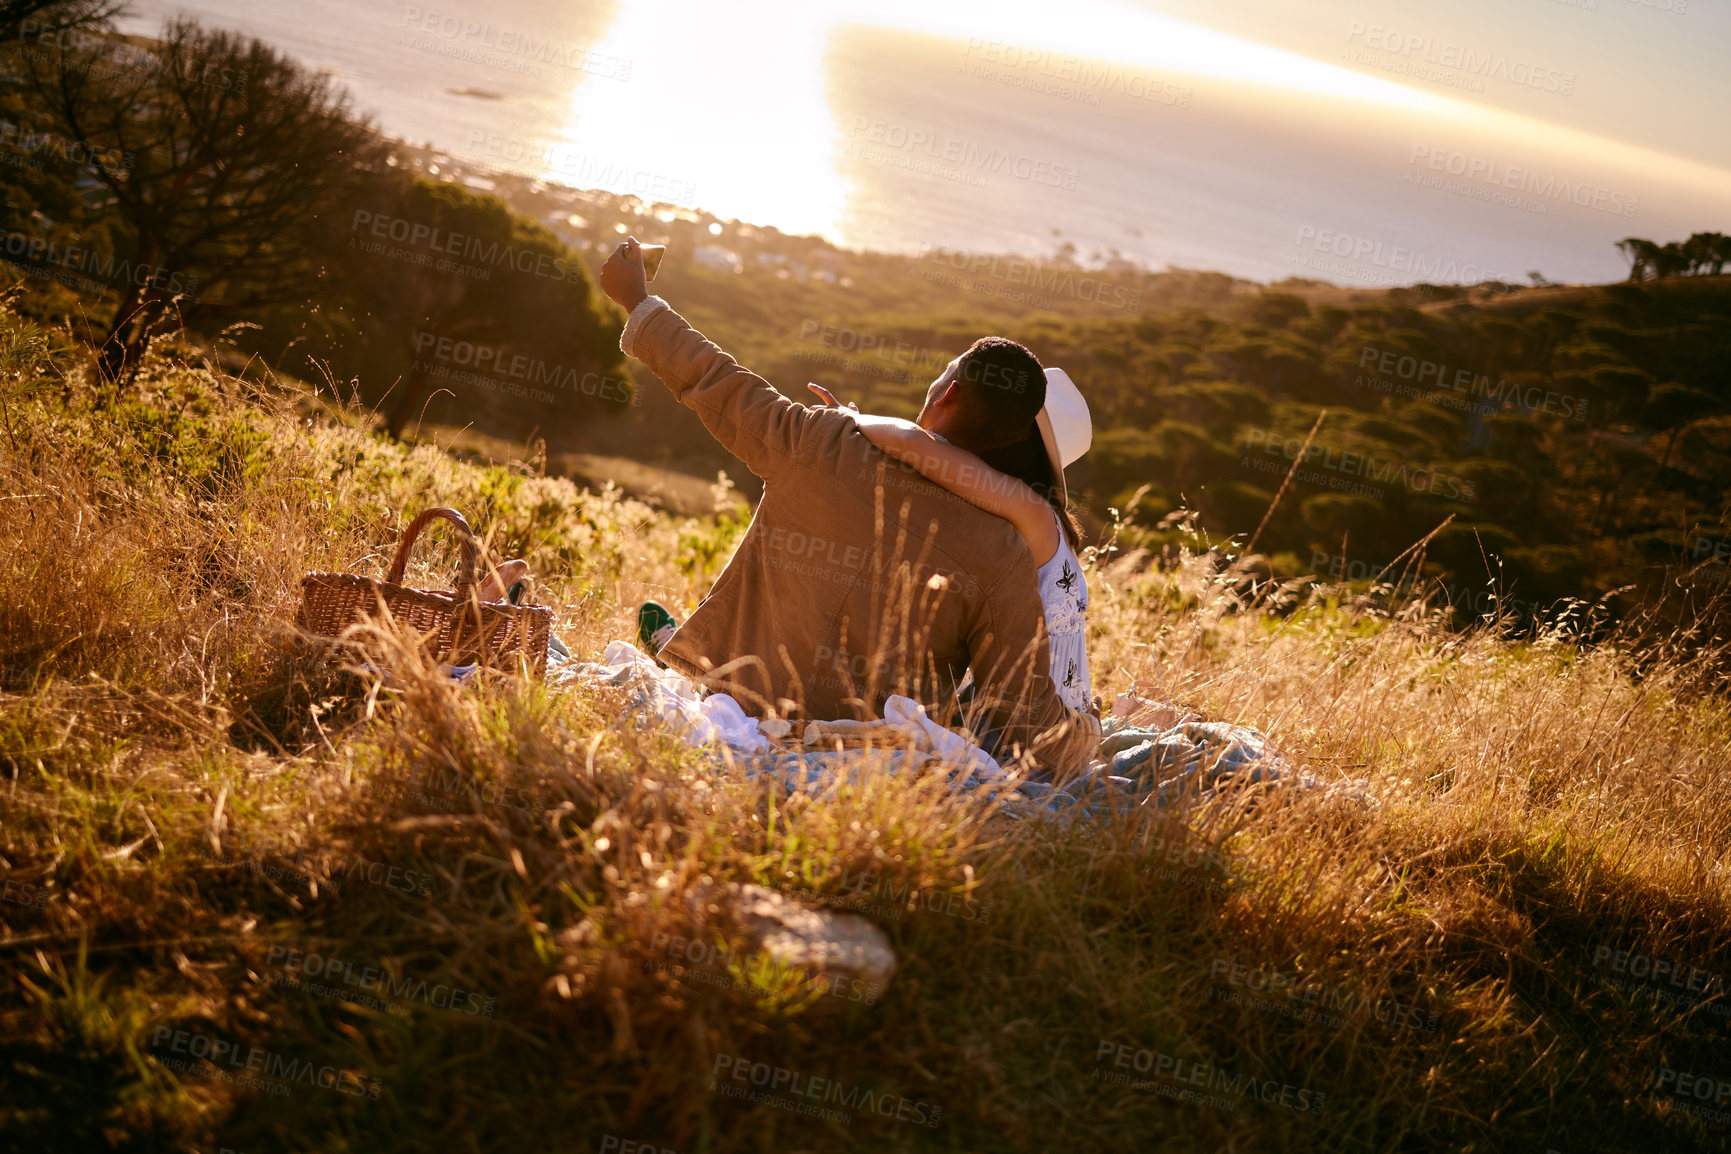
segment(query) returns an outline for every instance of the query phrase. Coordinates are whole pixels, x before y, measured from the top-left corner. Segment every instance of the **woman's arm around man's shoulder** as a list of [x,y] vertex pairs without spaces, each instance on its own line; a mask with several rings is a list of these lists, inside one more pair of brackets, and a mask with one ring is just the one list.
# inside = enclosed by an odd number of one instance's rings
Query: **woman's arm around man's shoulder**
[[1028,544],[1037,565],[1046,563],[1058,550],[1059,529],[1050,504],[1025,482],[992,468],[974,454],[944,441],[909,420],[851,412],[862,434],[878,449],[918,470],[930,480],[979,508],[1010,521]]

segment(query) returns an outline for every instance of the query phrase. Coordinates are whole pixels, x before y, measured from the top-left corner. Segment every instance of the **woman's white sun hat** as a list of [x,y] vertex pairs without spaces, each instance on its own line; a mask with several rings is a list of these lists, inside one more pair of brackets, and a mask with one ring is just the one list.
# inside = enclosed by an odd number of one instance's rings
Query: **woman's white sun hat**
[[1070,377],[1061,368],[1045,368],[1046,400],[1035,420],[1052,465],[1060,499],[1067,503],[1067,489],[1063,469],[1085,454],[1091,445],[1092,435],[1091,417],[1086,401]]

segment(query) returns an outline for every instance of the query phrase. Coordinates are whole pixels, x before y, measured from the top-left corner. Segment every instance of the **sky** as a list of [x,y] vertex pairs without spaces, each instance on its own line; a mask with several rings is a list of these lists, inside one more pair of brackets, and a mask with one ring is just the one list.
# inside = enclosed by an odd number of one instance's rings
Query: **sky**
[[[138,31],[177,11],[258,35],[340,79],[386,130],[477,164],[513,168],[581,187],[657,190],[656,197],[849,245],[905,252],[938,247],[1043,255],[1064,242],[1158,266],[1207,267],[1267,281],[1295,273],[1355,284],[1517,278],[1538,269],[1555,279],[1611,279],[1623,268],[1613,242],[1630,234],[1670,241],[1702,228],[1731,232],[1731,78],[1714,54],[1731,43],[1728,0],[1208,0],[507,0],[433,5],[370,0],[133,0]],[[523,44],[551,45],[566,60],[553,66],[523,53]],[[1430,272],[1415,274],[1399,254],[1421,254]]]
[[1573,93],[1567,96],[1532,87],[1497,84],[1463,99],[1731,170],[1731,5],[1722,0],[1451,0],[1195,0],[1140,0],[1140,8],[1318,60],[1337,62],[1355,24],[1367,27],[1355,42],[1363,46],[1370,26],[1431,41],[1433,58],[1449,43],[1483,52],[1501,52],[1549,70],[1574,74]]
[[[1150,64],[1242,80],[1263,79],[1370,94],[1372,85],[1353,86],[1350,76],[1369,78],[1418,96],[1437,97],[1530,119],[1535,132],[1557,127],[1709,165],[1731,175],[1731,5],[1722,0],[1482,0],[1302,0],[1070,0],[1057,5],[1029,0],[812,0],[774,0],[787,10],[830,10],[843,17]],[[1471,52],[1528,79],[1527,83],[1490,79],[1482,92],[1437,86],[1348,57],[1353,52],[1371,52],[1381,61],[1442,64]]]

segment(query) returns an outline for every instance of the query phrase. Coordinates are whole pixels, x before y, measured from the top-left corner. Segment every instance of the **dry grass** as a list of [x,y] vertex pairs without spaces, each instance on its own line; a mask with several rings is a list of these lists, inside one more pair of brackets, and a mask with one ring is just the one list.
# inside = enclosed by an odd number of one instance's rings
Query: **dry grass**
[[[392,683],[320,669],[287,644],[298,575],[311,568],[381,568],[398,527],[426,503],[454,504],[542,574],[563,635],[582,654],[624,635],[643,596],[693,605],[738,533],[733,520],[671,519],[617,494],[391,445],[240,382],[157,363],[134,399],[116,406],[87,391],[72,353],[9,319],[0,322],[0,388],[5,389],[0,574],[0,868],[0,1135],[29,1150],[603,1150],[608,1135],[681,1151],[880,1149],[1455,1150],[1721,1149],[1727,1128],[1681,1116],[1654,1087],[1662,1069],[1731,1081],[1722,1005],[1657,1005],[1599,986],[1601,946],[1726,972],[1727,708],[1687,655],[1648,648],[1637,673],[1629,646],[1449,633],[1420,610],[1382,611],[1326,591],[1293,604],[1247,600],[1201,556],[1166,574],[1126,561],[1094,573],[1093,647],[1102,691],[1142,678],[1211,716],[1257,726],[1319,776],[1368,779],[1379,802],[1245,796],[1182,812],[1052,821],[1013,819],[987,800],[874,773],[820,801],[747,778],[626,720],[608,691],[553,693],[536,686],[457,687],[397,653]],[[740,965],[720,881],[756,881],[860,909],[890,933],[901,969],[881,999],[813,993],[803,977]],[[860,1104],[846,1126],[711,1091],[718,1060],[737,1058],[843,1084]],[[1143,1050],[1255,1077],[1274,1101],[1184,1102],[1104,1080]],[[341,1088],[294,1081],[288,1097],[218,1079],[175,1049],[176,1030],[332,1070]],[[344,1002],[320,986],[323,958],[388,1004]],[[1305,1000],[1250,989],[1257,976],[1300,989]]]

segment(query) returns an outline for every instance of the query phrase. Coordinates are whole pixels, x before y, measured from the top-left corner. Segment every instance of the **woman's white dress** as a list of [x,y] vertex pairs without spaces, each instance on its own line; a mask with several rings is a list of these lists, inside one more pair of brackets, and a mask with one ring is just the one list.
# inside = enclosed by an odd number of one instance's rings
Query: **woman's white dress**
[[1058,552],[1037,570],[1039,590],[1050,640],[1051,674],[1061,700],[1072,709],[1085,713],[1092,705],[1091,679],[1086,646],[1086,615],[1088,592],[1081,564],[1067,537],[1060,527]]

